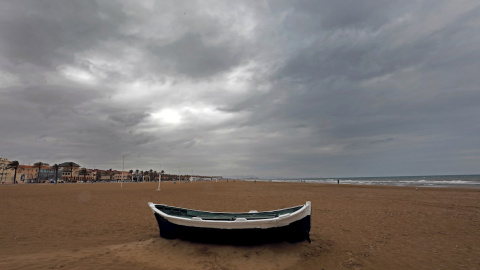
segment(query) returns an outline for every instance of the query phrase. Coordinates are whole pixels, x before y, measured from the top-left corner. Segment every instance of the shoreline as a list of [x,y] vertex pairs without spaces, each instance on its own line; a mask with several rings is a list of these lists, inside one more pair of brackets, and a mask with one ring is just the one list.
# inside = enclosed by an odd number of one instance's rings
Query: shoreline
[[[434,186],[424,185],[400,185],[378,184],[358,184],[344,183],[340,182],[339,184],[332,182],[309,182],[287,181],[279,180],[275,181],[263,180],[256,180],[260,183],[268,183],[291,184],[296,184],[336,186],[338,185],[360,187],[383,187],[404,188],[408,188],[447,189],[458,189],[463,190],[465,189],[480,190],[480,185],[479,187],[467,185],[455,185],[451,186],[443,185]],[[92,183],[90,182],[72,183],[66,182],[57,184],[53,183],[19,183],[15,184],[11,183],[0,184],[0,186],[37,186],[74,185],[92,185]],[[203,183],[242,182],[246,182],[255,183],[255,180],[228,179],[228,181],[225,179],[217,182],[213,181],[209,181],[189,182],[188,184]],[[108,184],[157,184],[158,186],[158,181],[154,182],[94,182],[93,185]],[[161,181],[162,184],[172,183],[172,185],[175,181]],[[187,184],[184,181],[180,182],[176,181],[176,184]]]
[[[325,184],[234,181],[182,183],[162,182],[161,191],[156,191],[159,182],[135,183],[119,183],[43,184],[11,185],[19,188],[0,188],[2,218],[0,268],[108,268],[189,269],[208,268],[241,269],[252,267],[267,269],[383,269],[480,268],[480,190],[473,188],[429,187],[335,184]],[[242,212],[252,210],[271,210],[303,204],[308,200],[312,202],[312,226],[310,234],[312,242],[266,244],[257,246],[238,246],[195,243],[179,240],[167,240],[159,237],[156,221],[147,205],[148,201],[181,207],[211,211]]]

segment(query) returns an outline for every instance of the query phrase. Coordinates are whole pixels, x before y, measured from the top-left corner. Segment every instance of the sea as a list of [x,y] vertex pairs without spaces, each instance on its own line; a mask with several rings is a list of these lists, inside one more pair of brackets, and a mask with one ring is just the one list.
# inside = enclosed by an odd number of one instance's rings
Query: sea
[[400,176],[378,177],[355,177],[333,178],[300,178],[282,179],[255,179],[259,181],[284,182],[296,182],[317,183],[336,184],[367,185],[403,186],[430,187],[451,187],[474,188],[480,188],[480,175],[431,175],[427,176]]

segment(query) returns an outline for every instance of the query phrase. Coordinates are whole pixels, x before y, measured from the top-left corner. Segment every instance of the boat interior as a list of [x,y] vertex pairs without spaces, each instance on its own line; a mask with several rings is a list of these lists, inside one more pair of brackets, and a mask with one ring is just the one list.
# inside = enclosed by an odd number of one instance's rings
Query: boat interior
[[301,209],[304,205],[283,209],[263,212],[251,211],[247,213],[239,213],[217,212],[211,212],[187,209],[169,206],[163,205],[155,205],[155,208],[159,210],[168,215],[185,218],[198,218],[204,220],[210,220],[233,221],[239,218],[250,220],[254,220],[269,219],[292,213]]

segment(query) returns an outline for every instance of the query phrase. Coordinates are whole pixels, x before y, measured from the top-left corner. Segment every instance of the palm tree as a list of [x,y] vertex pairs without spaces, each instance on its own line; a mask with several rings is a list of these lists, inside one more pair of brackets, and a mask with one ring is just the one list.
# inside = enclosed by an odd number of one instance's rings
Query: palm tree
[[129,174],[132,182],[133,182],[133,170],[129,170]]
[[136,182],[138,182],[138,177],[139,171],[140,170],[136,169],[135,174]]
[[17,170],[19,165],[19,162],[15,160],[15,161],[10,162],[7,166],[7,169],[11,169],[15,170],[14,174],[13,183],[16,184],[17,184],[16,179]]
[[111,182],[113,177],[112,169],[111,168],[108,170],[109,178],[109,182]]
[[37,162],[33,165],[36,169],[37,167],[37,173],[36,182],[39,182],[40,180],[40,171],[41,169],[44,165],[48,165],[46,164],[41,162]]
[[68,162],[66,163],[67,167],[71,168],[70,169],[70,182],[73,182],[73,170],[75,166],[76,168],[77,164],[73,162]]
[[55,175],[55,184],[57,184],[58,180],[57,181],[58,177],[58,173],[60,166],[57,164],[55,164],[51,167],[54,169]]
[[85,168],[81,168],[79,172],[80,175],[83,175],[83,179],[85,183],[85,177],[88,173],[88,170],[84,167]]

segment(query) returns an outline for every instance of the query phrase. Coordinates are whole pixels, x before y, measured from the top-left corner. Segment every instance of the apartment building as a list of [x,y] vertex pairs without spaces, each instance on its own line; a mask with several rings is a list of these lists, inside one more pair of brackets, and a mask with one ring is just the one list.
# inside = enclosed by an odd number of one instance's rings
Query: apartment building
[[7,167],[10,162],[12,162],[5,158],[0,158],[0,183],[4,184],[5,183],[13,183],[14,171],[15,170],[7,169]]
[[76,163],[72,162],[65,162],[58,165],[60,166],[58,167],[62,168],[62,180],[66,182],[77,182],[79,179],[79,174],[80,168],[81,166]]

